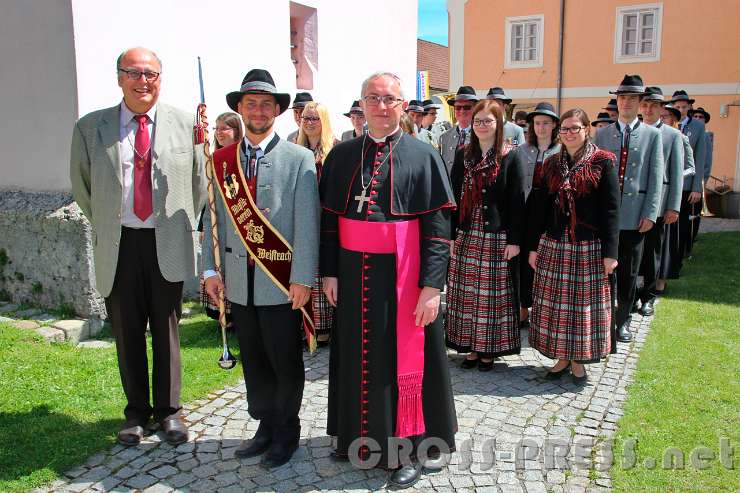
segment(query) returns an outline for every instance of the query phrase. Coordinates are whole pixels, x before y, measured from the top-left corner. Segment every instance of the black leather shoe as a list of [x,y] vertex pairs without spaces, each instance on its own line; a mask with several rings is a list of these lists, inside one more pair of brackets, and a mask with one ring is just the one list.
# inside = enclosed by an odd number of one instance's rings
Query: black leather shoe
[[248,441],[243,441],[234,453],[235,456],[241,458],[248,458],[260,455],[268,449],[272,441],[270,433],[261,434],[257,433],[254,438]]
[[139,420],[128,420],[123,424],[121,429],[117,435],[117,440],[119,444],[126,446],[135,446],[139,444],[144,435],[144,428]]
[[403,489],[411,487],[418,481],[421,476],[422,470],[422,466],[418,461],[414,461],[409,465],[398,468],[392,473],[388,481],[389,484],[399,489]]
[[577,385],[585,385],[588,379],[588,375],[584,367],[583,372],[584,370],[584,374],[581,376],[572,375],[573,383]]
[[288,462],[298,447],[298,439],[287,444],[277,442],[273,442],[261,460],[261,465],[266,468],[270,469],[280,467]]
[[654,305],[655,299],[651,299],[642,304],[640,311],[641,315],[646,316],[652,316],[654,313]]
[[545,379],[548,380],[556,380],[560,378],[567,373],[570,368],[570,362],[568,362],[568,364],[562,369],[558,371],[548,371],[545,375]]
[[470,369],[474,368],[479,365],[478,364],[478,358],[474,359],[467,359],[466,357],[460,365],[461,369]]
[[187,427],[181,418],[171,418],[161,422],[160,425],[164,433],[166,442],[171,445],[175,446],[186,442],[188,438],[188,431]]
[[617,341],[622,342],[631,342],[633,338],[631,333],[629,329],[630,322],[629,320],[623,324],[618,328],[617,333]]
[[482,361],[479,357],[478,370],[482,372],[487,372],[492,370],[494,365],[494,361],[493,359],[490,361],[486,362]]

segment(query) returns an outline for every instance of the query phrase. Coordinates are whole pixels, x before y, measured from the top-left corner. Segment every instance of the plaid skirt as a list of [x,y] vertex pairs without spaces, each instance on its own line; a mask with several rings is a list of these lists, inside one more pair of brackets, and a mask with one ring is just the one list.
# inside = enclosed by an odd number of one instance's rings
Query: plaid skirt
[[329,304],[328,300],[323,292],[323,278],[317,275],[312,289],[311,300],[312,305],[314,326],[316,335],[329,334],[333,323],[334,313],[334,308]]
[[447,291],[447,311],[445,319],[447,346],[460,352],[476,352],[483,357],[494,357],[519,353],[521,348],[520,331],[518,321],[518,303],[515,296],[515,276],[518,272],[518,263],[505,261],[504,254],[507,239],[505,232],[487,232],[483,230],[481,208],[476,208],[473,212],[470,229],[466,231],[458,230],[449,269]]
[[544,234],[539,243],[533,290],[533,304],[530,318],[529,345],[549,358],[582,361],[595,361],[609,354],[611,347],[611,298],[609,282],[604,270],[599,240],[572,242],[566,237],[556,241]]

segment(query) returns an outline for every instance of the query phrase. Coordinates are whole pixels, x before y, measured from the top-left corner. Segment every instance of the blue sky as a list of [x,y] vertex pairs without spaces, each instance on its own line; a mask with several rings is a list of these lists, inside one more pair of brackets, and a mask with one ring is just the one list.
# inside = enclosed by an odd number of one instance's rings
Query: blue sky
[[418,38],[448,46],[448,32],[447,19],[446,0],[418,0]]

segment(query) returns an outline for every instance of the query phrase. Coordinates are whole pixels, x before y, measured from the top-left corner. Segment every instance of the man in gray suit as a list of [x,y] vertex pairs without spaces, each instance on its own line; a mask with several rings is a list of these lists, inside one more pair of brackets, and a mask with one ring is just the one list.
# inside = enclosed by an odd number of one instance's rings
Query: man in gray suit
[[661,274],[661,265],[671,260],[664,257],[664,251],[670,258],[671,251],[664,248],[664,242],[668,237],[669,226],[677,221],[679,215],[686,159],[683,144],[681,132],[661,121],[660,116],[665,101],[662,91],[659,87],[646,87],[646,92],[640,103],[640,112],[643,116],[643,123],[658,128],[661,132],[665,169],[661,205],[656,225],[646,233],[644,251],[641,268],[644,280],[639,296],[641,302],[640,313],[644,316],[654,315],[654,305],[659,289],[658,283],[659,278],[666,279]]
[[[218,150],[214,155],[217,171],[228,159],[241,162],[246,182],[238,179],[236,189],[249,190],[256,207],[268,223],[256,228],[256,234],[268,229],[277,231],[292,248],[292,260],[288,258],[289,280],[287,274],[283,285],[288,294],[278,286],[278,274],[268,269],[245,248],[250,235],[243,237],[233,225],[239,221],[226,207],[222,195],[216,200],[217,225],[225,286],[219,273],[215,272],[214,255],[211,242],[205,242],[203,251],[205,290],[215,301],[224,288],[240,344],[249,415],[261,422],[254,438],[243,443],[234,453],[239,457],[250,457],[264,454],[260,462],[266,467],[277,467],[287,462],[298,447],[300,432],[299,412],[304,388],[304,368],[302,356],[301,323],[303,318],[300,309],[308,302],[318,269],[320,208],[314,156],[308,149],[282,140],[273,130],[274,119],[288,107],[290,95],[277,92],[271,75],[266,70],[254,69],[247,74],[239,90],[226,95],[229,107],[241,115],[245,126],[245,139]],[[203,225],[207,232],[212,225],[207,213]],[[247,218],[257,216],[256,211],[247,211]]]
[[350,119],[354,129],[343,132],[341,137],[341,141],[347,141],[365,134],[365,130],[366,120],[364,115],[364,111],[360,105],[358,100],[353,101],[353,102],[349,112],[343,114]]
[[487,99],[496,101],[499,105],[504,115],[505,122],[504,127],[504,141],[514,146],[519,146],[525,142],[524,131],[520,126],[507,120],[506,119],[507,109],[513,100],[505,94],[504,90],[500,87],[491,87],[486,97]]
[[301,124],[301,119],[303,110],[308,103],[313,101],[311,94],[307,92],[300,92],[295,95],[292,108],[294,120],[298,128],[289,134],[287,138],[288,142],[294,143],[296,142]]
[[684,180],[682,204],[679,219],[680,248],[682,257],[690,257],[693,244],[693,222],[700,221],[705,170],[707,162],[707,143],[704,123],[691,117],[689,113],[695,100],[689,97],[686,91],[680,90],[674,92],[671,102],[672,106],[680,112],[679,130],[688,137],[694,156],[695,168],[695,175]]
[[[703,184],[705,187],[711,175],[713,160],[713,153],[714,133],[710,131],[706,128],[712,116],[702,107],[690,110],[688,114],[691,120],[700,122],[705,124],[705,137],[706,142],[705,149],[705,156],[703,180]],[[693,222],[691,241],[693,243],[698,235],[702,215],[698,215]],[[701,201],[701,207],[703,210],[703,195]]]
[[443,160],[449,174],[452,167],[457,150],[469,143],[472,129],[472,109],[478,101],[475,91],[471,86],[460,86],[454,98],[449,99],[447,103],[453,107],[456,121],[456,125],[451,129],[443,133],[439,139],[439,149]]
[[595,143],[599,148],[613,152],[619,163],[619,176],[621,192],[620,217],[620,231],[617,276],[617,308],[615,316],[618,329],[617,340],[621,342],[629,342],[632,338],[629,328],[631,320],[630,312],[635,298],[638,273],[643,253],[645,234],[655,225],[661,206],[664,172],[661,132],[654,127],[640,123],[637,117],[640,99],[646,91],[640,75],[625,75],[621,85],[611,94],[616,94],[619,115],[618,121],[597,131]]
[[[97,290],[104,297],[115,340],[121,379],[127,402],[124,412],[126,420],[117,439],[123,445],[138,445],[151,416],[160,424],[169,443],[174,445],[187,441],[187,430],[180,416],[181,367],[178,328],[184,279],[194,276],[194,258],[192,237],[205,196],[205,181],[202,163],[203,149],[193,143],[193,116],[158,101],[162,69],[161,62],[152,51],[133,47],[117,59],[118,84],[123,91],[123,101],[113,107],[93,112],[80,119],[75,126],[71,145],[70,174],[74,198],[92,225]],[[146,338],[147,322],[151,331],[153,351],[153,406],[150,401]]]

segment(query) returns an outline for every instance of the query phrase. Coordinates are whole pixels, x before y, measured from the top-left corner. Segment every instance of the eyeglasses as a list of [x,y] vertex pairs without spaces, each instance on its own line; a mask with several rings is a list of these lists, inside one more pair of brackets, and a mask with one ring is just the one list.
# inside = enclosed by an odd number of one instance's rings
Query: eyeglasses
[[473,106],[471,105],[461,105],[459,106],[455,105],[454,108],[455,111],[468,111],[472,110]]
[[404,100],[392,95],[386,95],[382,96],[376,95],[369,95],[362,98],[368,105],[373,106],[378,106],[381,101],[388,107],[395,107]]
[[225,132],[227,131],[231,131],[235,130],[231,127],[225,126],[227,127],[213,127],[212,130],[215,131]]
[[305,116],[300,118],[306,123],[315,123],[320,121],[320,117]]
[[131,80],[138,81],[143,75],[146,81],[150,83],[155,82],[161,74],[159,72],[151,71],[143,71],[134,70],[119,68],[118,71],[126,74],[127,78]]
[[472,121],[472,125],[476,127],[492,127],[494,124],[496,120],[494,119],[475,119]]
[[562,127],[558,130],[560,134],[568,134],[566,133],[576,134],[585,128],[586,127],[580,126],[576,126],[572,127]]

